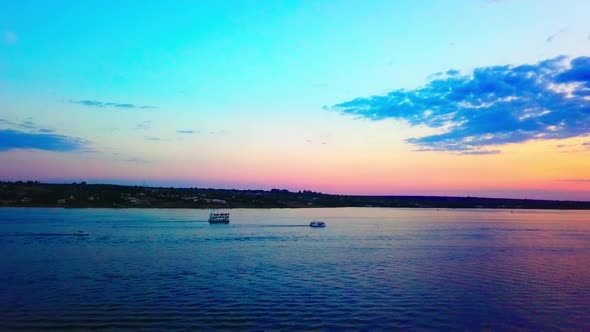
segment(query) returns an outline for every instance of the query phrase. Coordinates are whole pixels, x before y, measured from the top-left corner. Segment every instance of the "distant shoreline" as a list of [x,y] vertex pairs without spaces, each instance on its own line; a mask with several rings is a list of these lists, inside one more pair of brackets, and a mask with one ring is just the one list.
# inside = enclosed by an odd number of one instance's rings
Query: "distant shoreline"
[[189,207],[108,207],[74,207],[31,205],[27,206],[15,205],[0,205],[0,209],[37,209],[90,210],[98,210],[102,209],[107,210],[197,210],[208,211],[213,209],[218,210],[255,209],[266,210],[279,209],[277,210],[294,209],[337,209],[352,208],[373,209],[377,208],[384,209],[433,210],[486,210],[509,211],[530,211],[534,210],[551,211],[590,211],[590,208],[503,208],[479,207],[399,207],[377,206],[334,206],[330,207],[326,206],[302,207],[215,207],[201,207],[197,208]]
[[29,181],[27,182],[0,182],[0,207],[78,208],[106,208],[213,209],[256,208],[327,208],[352,207],[457,209],[556,210],[590,210],[590,202],[499,198],[436,196],[379,196],[335,195],[309,191],[293,192],[279,189],[265,190],[247,190],[200,188],[170,188],[77,183],[69,184],[48,184]]

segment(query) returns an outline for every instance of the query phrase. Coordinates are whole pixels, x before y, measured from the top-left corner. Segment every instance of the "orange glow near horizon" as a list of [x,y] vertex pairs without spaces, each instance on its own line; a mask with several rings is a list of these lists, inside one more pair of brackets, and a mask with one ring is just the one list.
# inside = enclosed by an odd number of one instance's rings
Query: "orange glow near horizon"
[[[375,148],[365,149],[356,146],[348,147],[347,153],[342,153],[339,147],[310,150],[298,149],[287,151],[280,159],[271,147],[253,148],[240,154],[215,152],[218,163],[205,162],[202,155],[185,155],[184,159],[173,158],[163,161],[150,162],[100,161],[92,156],[82,159],[66,155],[62,157],[49,153],[11,152],[12,157],[4,163],[3,172],[17,174],[13,178],[28,179],[27,174],[33,172],[41,178],[59,180],[78,180],[162,185],[265,189],[276,188],[287,188],[293,190],[310,190],[340,194],[352,194],[441,195],[502,196],[590,200],[590,184],[588,172],[590,168],[590,154],[566,150],[570,146],[575,147],[579,139],[555,141],[537,141],[503,146],[501,154],[477,156],[437,152],[415,152],[407,149],[394,153],[383,153]],[[31,165],[31,156],[35,156],[34,169]]]

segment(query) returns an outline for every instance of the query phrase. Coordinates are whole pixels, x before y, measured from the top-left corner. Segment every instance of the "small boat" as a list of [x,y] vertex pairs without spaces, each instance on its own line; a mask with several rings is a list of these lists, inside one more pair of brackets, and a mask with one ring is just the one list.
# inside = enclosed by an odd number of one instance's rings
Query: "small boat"
[[326,225],[323,221],[319,221],[315,220],[311,222],[309,226],[315,228],[321,228],[326,227]]
[[230,221],[229,217],[229,213],[210,213],[210,215],[208,221],[211,224],[228,224]]
[[76,232],[72,235],[77,236],[87,236],[90,234],[80,230]]

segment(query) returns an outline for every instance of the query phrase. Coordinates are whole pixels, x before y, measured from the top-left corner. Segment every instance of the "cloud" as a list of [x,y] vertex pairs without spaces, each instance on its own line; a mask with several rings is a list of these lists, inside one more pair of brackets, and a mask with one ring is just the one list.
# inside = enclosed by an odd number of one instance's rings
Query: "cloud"
[[150,163],[150,161],[143,159],[135,157],[128,157],[130,158],[126,158],[118,159],[118,161],[133,163],[142,164],[146,164]]
[[385,95],[359,98],[332,106],[326,109],[373,120],[392,119],[404,120],[414,126],[423,125],[441,130],[440,134],[410,138],[406,141],[419,147],[441,151],[478,151],[484,147],[531,140],[558,139],[590,135],[590,99],[587,94],[590,89],[590,57],[579,57],[570,61],[567,57],[561,56],[534,64],[514,66],[510,65],[476,68],[471,75],[445,75],[432,79],[424,86],[411,90],[394,90]]
[[[590,88],[590,57],[580,57],[571,61],[571,68],[559,74],[556,78],[556,82],[560,83],[579,82],[583,82],[586,88]],[[572,93],[579,95],[586,96],[590,89],[581,89],[575,90]]]
[[562,179],[559,181],[572,182],[590,182],[590,179]]
[[56,131],[52,129],[43,128],[41,128],[37,130],[40,133],[51,133]]
[[125,162],[142,164],[146,164],[150,163],[150,161],[134,156],[124,154],[116,152],[112,153],[112,155],[116,158],[113,158],[113,160],[121,162]]
[[154,141],[158,141],[162,140],[158,137],[153,137],[148,136],[144,137],[147,140]]
[[0,124],[4,124],[8,127],[14,129],[14,128],[27,130],[28,131],[36,131],[40,133],[50,133],[55,131],[56,130],[45,128],[43,128],[37,125],[36,125],[30,118],[23,121],[12,121],[5,119],[0,119]]
[[89,142],[86,141],[79,138],[54,134],[38,133],[27,133],[15,130],[6,129],[4,130],[0,130],[0,151],[5,151],[17,149],[33,149],[60,152],[80,152],[85,151]]
[[469,150],[471,151],[466,151],[459,153],[462,155],[490,155],[499,154],[502,152],[499,150]]
[[[499,150],[466,150],[464,151],[456,151],[455,155],[490,155],[499,154],[502,152]],[[446,151],[446,150],[438,148],[427,148],[423,147],[412,151],[417,152],[437,152]]]
[[3,41],[8,44],[13,44],[17,42],[19,38],[18,39],[18,35],[15,32],[11,31],[4,31],[3,34]]
[[152,106],[142,105],[127,103],[104,102],[100,101],[90,100],[68,100],[69,103],[78,104],[89,107],[97,107],[101,108],[110,107],[128,109],[153,109],[158,107]]
[[30,120],[26,120],[16,125],[23,128],[30,129],[34,129],[36,128],[34,122]]
[[191,134],[198,133],[198,131],[190,130],[178,130],[175,132],[182,134]]
[[151,129],[151,121],[144,121],[141,123],[136,125],[136,129],[139,130],[147,130]]
[[550,43],[558,37],[559,35],[564,33],[567,32],[567,28],[563,28],[558,31],[552,34],[546,38],[546,42],[549,43]]

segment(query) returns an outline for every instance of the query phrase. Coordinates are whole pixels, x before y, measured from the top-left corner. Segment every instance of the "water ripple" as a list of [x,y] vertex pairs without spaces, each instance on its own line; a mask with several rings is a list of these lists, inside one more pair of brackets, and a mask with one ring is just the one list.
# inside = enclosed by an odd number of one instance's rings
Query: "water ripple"
[[[318,210],[237,210],[229,227],[210,227],[205,223],[188,223],[190,211],[164,211],[74,210],[52,211],[46,225],[39,222],[44,210],[0,210],[0,233],[0,250],[0,273],[0,330],[203,330],[440,330],[590,330],[590,226],[587,215],[578,212],[520,213],[445,211],[411,211],[392,209],[325,209],[328,228],[320,230],[309,229],[305,223],[318,215]],[[65,236],[44,236],[39,234],[61,234],[82,228],[92,234],[83,240]]]

